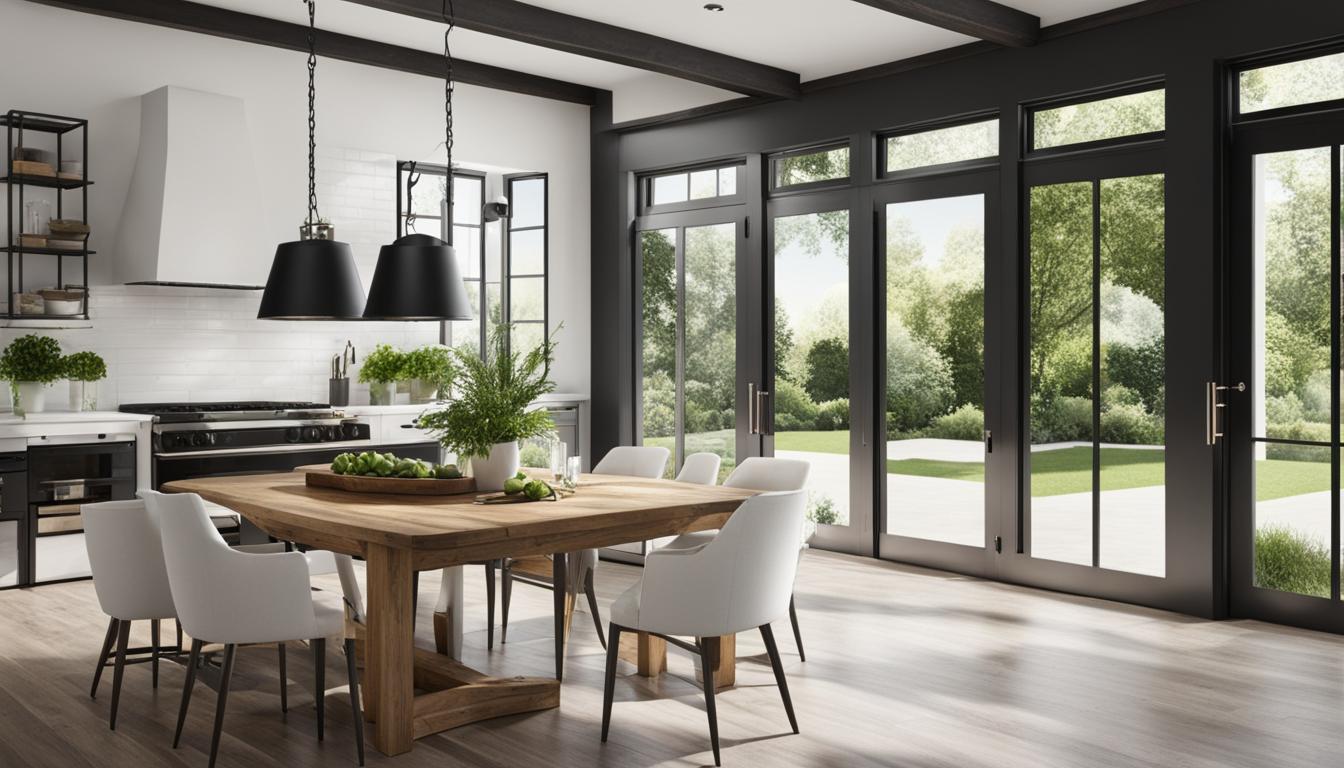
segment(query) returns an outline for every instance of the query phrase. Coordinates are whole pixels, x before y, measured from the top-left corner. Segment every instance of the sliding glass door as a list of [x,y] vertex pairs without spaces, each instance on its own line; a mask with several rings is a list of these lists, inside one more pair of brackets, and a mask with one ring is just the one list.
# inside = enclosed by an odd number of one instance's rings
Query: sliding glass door
[[997,170],[900,181],[876,191],[878,294],[878,393],[884,438],[879,442],[880,556],[985,575],[992,570],[1002,515],[1013,506],[1000,502],[1012,494],[1011,446],[1003,446],[1000,472],[987,472],[987,460],[993,456],[992,424],[999,418],[999,372],[987,364],[986,352],[997,353],[996,326],[985,322],[1002,300],[994,294],[1001,278],[986,255],[988,243],[997,243]]

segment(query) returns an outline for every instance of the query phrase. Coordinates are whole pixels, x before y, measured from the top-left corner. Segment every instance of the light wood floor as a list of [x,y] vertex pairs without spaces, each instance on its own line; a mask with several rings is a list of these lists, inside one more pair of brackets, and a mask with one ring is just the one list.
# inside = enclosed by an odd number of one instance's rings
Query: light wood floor
[[[738,687],[718,697],[725,766],[1067,767],[1344,766],[1344,638],[1250,622],[1208,622],[1145,609],[1047,593],[874,561],[808,551],[798,583],[798,606],[810,661],[799,663],[786,621],[776,626],[803,735],[791,735],[757,634],[739,637]],[[169,749],[183,673],[176,665],[165,665],[158,691],[151,690],[148,665],[128,669],[117,733],[106,730],[111,671],[96,702],[86,696],[93,662],[106,625],[89,582],[0,593],[0,766],[206,766],[214,692],[198,685],[181,750]],[[388,760],[370,749],[369,766],[590,766],[712,765],[702,704],[689,657],[671,650],[671,675],[651,684],[622,663],[609,744],[599,744],[602,654],[587,613],[577,614],[560,709],[477,724],[419,741],[411,754]],[[220,766],[354,766],[353,734],[346,696],[329,696],[326,742],[316,743],[309,658],[297,644],[289,652],[289,714],[280,715],[274,650],[241,650],[221,751]],[[466,663],[494,674],[549,675],[551,667],[550,593],[523,585],[515,587],[510,643],[486,653],[483,569],[473,568],[466,577]],[[639,569],[602,562],[597,581],[603,606],[637,577]],[[435,574],[423,574],[418,640],[431,647]],[[326,676],[330,686],[344,682],[343,659],[334,653]]]

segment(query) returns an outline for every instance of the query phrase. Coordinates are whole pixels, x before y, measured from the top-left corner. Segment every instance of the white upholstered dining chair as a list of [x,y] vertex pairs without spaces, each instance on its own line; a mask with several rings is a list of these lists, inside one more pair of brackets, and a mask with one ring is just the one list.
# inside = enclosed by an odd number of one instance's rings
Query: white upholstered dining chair
[[[224,651],[209,759],[212,768],[216,760],[237,645],[308,641],[314,653],[318,740],[324,738],[325,664],[326,637],[344,635],[344,613],[340,599],[311,589],[308,558],[297,552],[250,554],[231,549],[220,535],[198,495],[143,493],[148,509],[158,517],[162,540],[162,550],[174,606],[184,631],[193,639],[173,746],[178,746],[190,701],[198,662],[204,642],[223,643]],[[363,728],[353,639],[344,640],[359,764],[364,762]]]
[[715,485],[718,479],[718,475],[721,463],[721,458],[718,454],[707,452],[696,452],[685,457],[681,470],[675,479],[679,482],[706,485]]
[[[592,474],[622,475],[653,479],[663,477],[670,454],[667,448],[655,446],[619,446],[610,450],[592,470]],[[576,596],[579,590],[583,590],[600,641],[605,645],[606,639],[595,594],[594,575],[598,560],[598,549],[589,549],[568,554],[566,576],[567,589]],[[554,587],[545,567],[529,567],[541,562],[539,557],[524,561],[505,559],[501,572],[502,620],[501,641],[506,643],[512,583],[517,581],[549,589]]]
[[[716,536],[695,547],[657,549],[646,556],[642,579],[617,598],[611,609],[603,703],[602,742],[608,737],[621,632],[632,631],[656,635],[700,655],[707,715],[715,764],[720,764],[713,672],[717,665],[719,638],[757,627],[762,635],[793,732],[799,732],[781,661],[769,624],[787,613],[798,563],[798,543],[805,511],[805,493],[800,491],[765,493],[745,500]],[[679,640],[682,636],[695,638],[694,644]]]

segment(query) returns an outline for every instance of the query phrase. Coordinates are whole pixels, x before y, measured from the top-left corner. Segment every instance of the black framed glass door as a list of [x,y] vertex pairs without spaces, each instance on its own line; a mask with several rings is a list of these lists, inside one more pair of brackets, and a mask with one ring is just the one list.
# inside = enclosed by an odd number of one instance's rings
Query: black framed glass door
[[[1312,114],[1235,126],[1233,149],[1233,236],[1229,299],[1229,381],[1211,384],[1212,411],[1211,438],[1226,432],[1230,523],[1230,603],[1232,614],[1344,633],[1344,605],[1340,601],[1340,320],[1341,146],[1344,142],[1344,115]],[[1225,422],[1215,419],[1220,410],[1226,414]]]
[[641,445],[665,445],[672,453],[666,476],[674,478],[688,455],[708,451],[721,457],[720,481],[728,475],[741,457],[760,455],[760,437],[749,430],[748,396],[743,382],[759,379],[761,349],[754,342],[752,305],[759,306],[759,270],[752,268],[746,249],[747,223],[743,205],[642,216],[637,220],[635,232],[637,319],[636,354],[637,363],[636,424]]
[[758,397],[756,429],[762,435],[762,454],[806,460],[811,466],[808,483],[808,518],[818,525],[812,543],[823,548],[871,555],[873,546],[873,445],[876,438],[872,429],[873,375],[873,328],[863,309],[873,304],[870,236],[854,223],[859,192],[851,188],[775,196],[767,202],[764,283],[766,374]]
[[998,243],[998,171],[992,170],[897,181],[874,190],[878,254],[876,264],[877,306],[878,392],[883,437],[877,443],[879,556],[986,576],[994,571],[994,548],[1002,523],[1014,511],[1013,454],[1010,444],[993,454],[993,427],[1001,417],[1002,374],[997,358],[1001,325],[985,321],[1001,312],[1002,290],[1001,260],[987,258],[990,246]]

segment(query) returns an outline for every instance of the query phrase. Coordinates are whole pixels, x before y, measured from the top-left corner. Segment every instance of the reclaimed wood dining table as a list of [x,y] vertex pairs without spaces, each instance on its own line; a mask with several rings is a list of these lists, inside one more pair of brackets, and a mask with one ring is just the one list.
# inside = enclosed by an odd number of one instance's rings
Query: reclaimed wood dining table
[[[559,707],[563,668],[566,553],[721,527],[735,509],[756,491],[614,475],[582,475],[576,492],[559,500],[517,504],[474,504],[474,495],[422,496],[356,493],[307,485],[302,471],[179,480],[164,485],[165,492],[190,492],[238,512],[275,539],[360,557],[366,561],[367,613],[362,631],[363,687],[366,719],[373,723],[373,745],[387,756],[409,752],[416,739],[483,719]],[[419,571],[460,568],[465,565],[504,558],[540,555],[552,557],[556,616],[556,678],[494,678],[467,667],[452,657],[414,646],[414,582]],[[652,641],[640,650],[640,672],[655,673],[662,665],[651,656],[666,650]],[[458,639],[451,647],[460,648],[461,622],[451,626]]]

